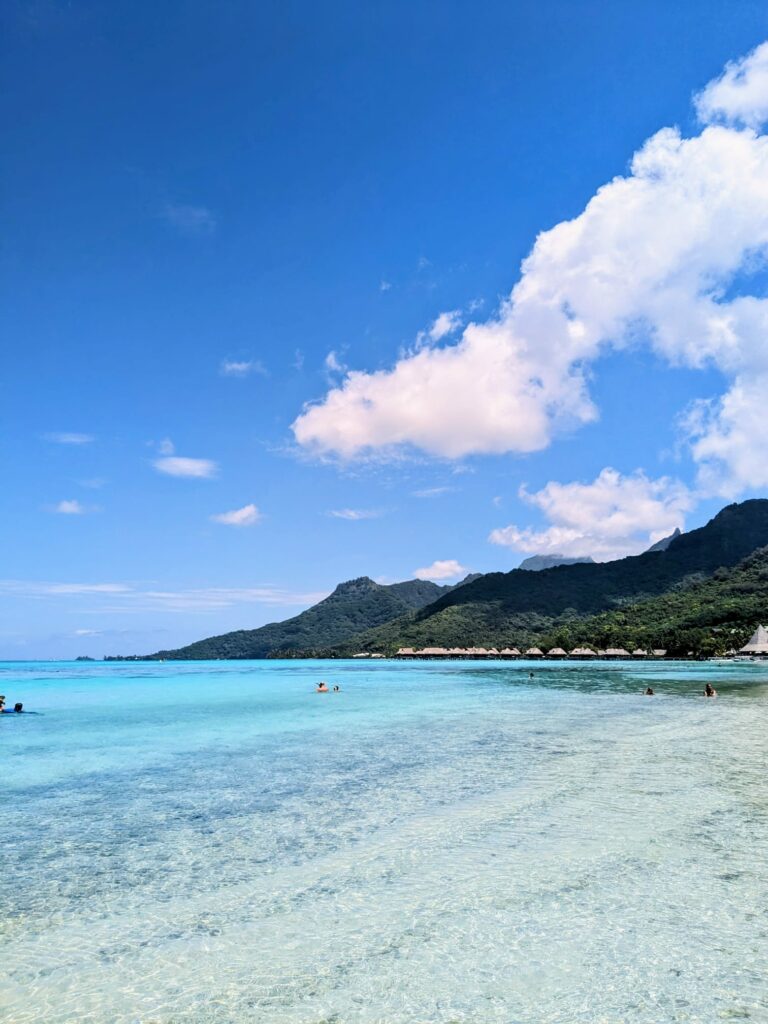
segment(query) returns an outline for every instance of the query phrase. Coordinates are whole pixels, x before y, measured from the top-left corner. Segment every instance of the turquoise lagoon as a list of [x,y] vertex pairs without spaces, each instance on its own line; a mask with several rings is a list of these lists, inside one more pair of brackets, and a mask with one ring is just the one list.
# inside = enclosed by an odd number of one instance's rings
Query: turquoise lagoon
[[[479,663],[269,662],[219,663],[6,663],[0,667],[0,692],[41,714],[0,718],[0,754],[3,780],[0,1018],[8,1024],[461,1024],[602,1024],[768,1020],[768,667],[677,664],[546,665]],[[315,695],[313,685],[322,677],[343,687],[340,694]],[[721,693],[715,702],[697,696],[708,678]],[[659,696],[640,696],[649,683]]]

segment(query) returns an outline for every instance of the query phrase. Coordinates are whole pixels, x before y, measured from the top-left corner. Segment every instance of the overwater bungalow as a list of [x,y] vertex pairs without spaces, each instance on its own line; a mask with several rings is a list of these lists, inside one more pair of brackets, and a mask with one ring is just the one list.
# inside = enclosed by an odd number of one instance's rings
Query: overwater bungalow
[[648,656],[648,651],[638,648],[632,651],[632,658],[643,658]]
[[665,657],[667,653],[667,649],[653,649],[652,653],[653,657],[660,658]]
[[607,648],[604,655],[608,658],[629,658],[630,656],[629,652],[622,648]]
[[502,658],[509,658],[520,657],[520,651],[516,648],[510,648],[506,647],[500,653]]
[[539,658],[544,657],[543,651],[537,647],[533,647],[525,650],[525,657],[530,658]]
[[547,657],[554,658],[563,658],[567,657],[567,652],[563,649],[559,647],[548,650]]
[[577,647],[570,652],[570,656],[574,658],[592,658],[596,657],[595,651],[588,647]]

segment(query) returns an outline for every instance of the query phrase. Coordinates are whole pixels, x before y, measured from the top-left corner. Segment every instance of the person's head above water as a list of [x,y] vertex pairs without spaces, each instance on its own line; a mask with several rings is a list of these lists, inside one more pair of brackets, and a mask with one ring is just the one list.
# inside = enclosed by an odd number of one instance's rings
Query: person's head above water
[[654,691],[651,687],[647,687],[645,691],[645,695],[655,695]]
[[707,696],[711,696],[715,695],[716,691],[709,682],[706,682],[704,690],[704,694]]
[[23,710],[23,705],[21,702],[17,702],[14,706],[14,711],[17,713],[21,713]]

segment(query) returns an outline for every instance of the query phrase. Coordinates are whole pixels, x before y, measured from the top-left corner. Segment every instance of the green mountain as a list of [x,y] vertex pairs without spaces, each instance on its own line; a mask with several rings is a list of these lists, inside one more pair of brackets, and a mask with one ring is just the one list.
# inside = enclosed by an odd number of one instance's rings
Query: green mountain
[[539,554],[530,556],[522,561],[517,568],[528,571],[538,571],[563,565],[584,564],[589,564],[595,561],[589,556],[576,557],[557,554],[545,555]]
[[542,638],[546,647],[561,646],[568,651],[582,645],[594,648],[622,647],[629,650],[663,648],[671,654],[686,655],[690,652],[707,655],[723,654],[746,643],[757,625],[768,620],[768,547],[759,549],[735,567],[718,569],[711,577],[701,582],[688,584],[622,609],[605,613],[563,626]]
[[417,612],[397,619],[355,638],[355,643],[369,650],[390,653],[402,646],[517,646],[537,642],[563,625],[604,612],[612,611],[712,575],[718,568],[734,566],[758,548],[768,544],[768,500],[758,499],[727,506],[705,526],[673,538],[665,550],[648,552],[611,562],[560,566],[533,573],[519,569],[506,573],[490,573],[445,594]]
[[269,624],[254,630],[241,630],[205,639],[176,650],[160,651],[148,658],[174,660],[253,659],[300,651],[307,653],[343,642],[360,633],[429,604],[453,588],[417,579],[389,585],[380,585],[366,576],[340,584],[327,598],[297,616],[282,622]]

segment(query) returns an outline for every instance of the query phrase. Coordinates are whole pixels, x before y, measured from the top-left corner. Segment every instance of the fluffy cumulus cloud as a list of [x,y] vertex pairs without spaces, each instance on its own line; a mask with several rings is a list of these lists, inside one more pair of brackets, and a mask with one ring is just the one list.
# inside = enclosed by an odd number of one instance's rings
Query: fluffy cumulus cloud
[[211,516],[212,521],[224,525],[238,527],[245,527],[255,525],[262,519],[262,515],[257,506],[251,503],[246,505],[241,508],[221,513],[215,514]]
[[[763,101],[767,43],[704,90],[697,103],[704,121],[728,120],[735,124],[708,123],[695,137],[684,138],[677,129],[665,128],[650,138],[632,158],[630,172],[601,187],[578,216],[540,234],[522,267],[520,279],[495,315],[485,323],[468,323],[456,343],[425,335],[389,369],[372,372],[350,371],[316,404],[307,406],[292,426],[299,445],[318,455],[349,459],[416,448],[438,457],[457,458],[475,453],[533,452],[547,447],[558,433],[593,421],[598,414],[587,387],[588,366],[608,350],[644,343],[670,364],[698,368],[715,366],[726,376],[728,391],[709,404],[707,415],[693,416],[692,455],[700,465],[702,482],[712,493],[731,494],[748,485],[768,485],[768,464],[745,472],[743,445],[758,451],[768,440],[768,418],[759,423],[759,396],[768,388],[768,301],[750,292],[749,283],[765,265],[768,252],[768,138],[753,129],[768,110]],[[726,83],[752,106],[726,98]]]
[[709,83],[696,98],[696,107],[699,118],[706,123],[717,121],[728,123],[739,123],[757,129],[768,120],[768,42],[762,44],[746,56],[727,65],[721,76]]
[[490,541],[526,553],[557,553],[572,556],[591,555],[595,560],[602,561],[640,552],[684,525],[685,513],[691,508],[692,498],[688,489],[678,481],[665,477],[653,481],[638,471],[631,475],[623,475],[607,467],[592,483],[551,483],[533,494],[522,488],[520,494],[524,500],[541,511],[550,525],[540,531],[511,525],[492,531]]
[[436,560],[431,565],[414,570],[414,577],[421,580],[440,581],[450,580],[462,576],[466,575],[469,570],[454,559],[449,559],[445,560]]
[[55,513],[66,515],[82,515],[86,514],[87,509],[76,499],[67,500],[65,499],[58,502],[54,509]]

